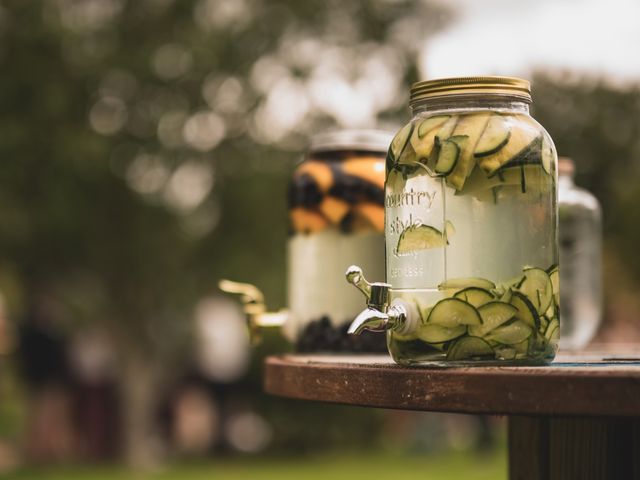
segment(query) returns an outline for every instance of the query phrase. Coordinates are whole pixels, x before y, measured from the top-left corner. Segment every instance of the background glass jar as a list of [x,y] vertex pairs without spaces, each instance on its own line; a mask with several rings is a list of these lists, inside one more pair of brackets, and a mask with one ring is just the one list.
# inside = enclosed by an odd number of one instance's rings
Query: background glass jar
[[[473,77],[429,81],[414,84],[411,94],[412,120],[393,138],[387,159],[385,197],[386,271],[392,297],[401,300],[402,306],[383,317],[391,356],[400,364],[451,362],[545,363],[552,360],[557,349],[559,330],[558,254],[556,232],[556,151],[549,135],[529,114],[530,94],[528,81],[502,77]],[[376,310],[370,308],[355,321],[352,330],[360,330],[369,322],[377,330]]]
[[577,349],[585,347],[595,334],[601,322],[602,308],[602,272],[601,249],[602,234],[600,205],[597,199],[589,192],[575,185],[574,180],[575,167],[572,160],[562,156],[559,160],[559,202],[559,242],[562,267],[560,275],[560,291],[561,303],[560,308],[562,317],[560,345],[562,349]]
[[291,234],[288,243],[288,301],[291,317],[289,327],[294,329],[297,351],[386,351],[385,339],[371,334],[355,337],[347,335],[347,328],[361,308],[361,300],[357,292],[344,288],[340,278],[350,263],[357,261],[374,274],[382,276],[384,272],[384,197],[385,157],[392,135],[386,132],[367,130],[345,130],[317,135],[312,138],[311,147],[305,159],[294,172],[289,191],[289,211]]

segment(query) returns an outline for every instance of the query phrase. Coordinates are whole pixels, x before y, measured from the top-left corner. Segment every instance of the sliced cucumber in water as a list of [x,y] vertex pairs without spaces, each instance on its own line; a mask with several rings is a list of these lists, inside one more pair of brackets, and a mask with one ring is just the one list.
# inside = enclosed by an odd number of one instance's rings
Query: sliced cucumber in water
[[511,298],[513,293],[513,291],[511,288],[507,288],[504,292],[500,297],[499,299],[501,302],[510,303]]
[[439,230],[433,227],[426,225],[417,225],[406,228],[401,234],[397,244],[396,253],[401,254],[405,254],[426,249],[442,247],[446,245],[447,240],[445,235]]
[[449,341],[457,338],[465,334],[467,329],[464,325],[452,327],[446,327],[438,325],[424,325],[419,328],[417,334],[418,338],[423,341],[431,344]]
[[523,162],[533,150],[540,135],[539,130],[532,127],[528,128],[517,128],[513,129],[506,144],[496,152],[482,157],[478,159],[480,167],[488,174],[492,174],[505,165],[514,162]]
[[545,333],[545,337],[547,340],[551,340],[552,335],[554,335],[554,330],[558,330],[558,334],[559,332],[559,323],[558,319],[552,319],[546,329]]
[[481,136],[474,150],[474,155],[476,158],[480,157],[484,157],[495,153],[507,144],[509,140],[511,132],[511,126],[508,119],[498,114],[494,114],[489,120],[484,131]]
[[476,145],[489,120],[491,113],[483,112],[464,116],[459,120],[453,132],[452,136],[465,136],[469,138],[461,149],[459,158],[454,169],[447,177],[447,184],[458,190],[462,189],[467,178],[471,173],[476,163],[473,154]]
[[[457,116],[447,116],[443,115],[428,118],[418,125],[417,132],[416,128],[409,139],[418,159],[425,160],[430,158],[432,154],[436,149],[435,147],[440,141],[440,144],[450,136],[457,122]],[[439,125],[430,127],[440,122],[441,120],[445,120]],[[428,125],[423,123],[428,121]]]
[[517,350],[512,346],[498,345],[494,347],[496,359],[501,360],[514,360],[517,354]]
[[452,361],[469,360],[469,359],[493,357],[495,355],[492,347],[484,340],[480,338],[471,336],[467,336],[459,339],[448,350],[446,359]]
[[427,320],[427,324],[431,324],[446,327],[455,327],[461,325],[478,325],[482,324],[482,320],[478,312],[473,306],[466,302],[456,298],[447,298],[439,301],[433,308]]
[[467,277],[465,278],[460,278],[450,279],[445,281],[438,285],[438,289],[441,290],[462,289],[470,287],[476,287],[481,288],[487,290],[491,290],[496,287],[494,283],[486,279],[477,277]]
[[461,149],[457,141],[453,141],[453,137],[445,141],[439,149],[437,161],[434,168],[435,172],[441,175],[449,174],[454,168],[460,155]]
[[534,330],[527,324],[522,321],[517,320],[515,321],[499,327],[493,330],[489,333],[487,338],[502,344],[511,345],[519,344],[530,337]]
[[524,279],[522,283],[519,287],[519,291],[525,295],[535,307],[538,314],[541,315],[545,313],[551,304],[553,297],[553,289],[551,280],[548,274],[543,270],[539,268],[527,268],[524,272]]
[[418,123],[414,133],[421,139],[429,132],[438,127],[440,127],[451,117],[448,115],[436,115],[427,118]]
[[470,304],[476,308],[480,307],[490,302],[494,299],[493,295],[488,291],[482,288],[476,287],[468,287],[456,293],[453,297],[462,300]]
[[539,326],[538,331],[542,332],[546,331],[547,328],[549,324],[549,317],[544,316],[540,316],[542,317],[539,317]]
[[447,220],[445,223],[445,234],[448,244],[448,240],[454,236],[456,232],[456,230],[454,226],[451,221]]
[[498,301],[493,301],[481,306],[478,310],[480,316],[482,320],[482,325],[472,326],[469,327],[469,334],[475,336],[483,337],[490,332],[504,324],[513,318],[518,312],[517,308],[512,305]]
[[516,318],[524,322],[532,328],[538,328],[539,324],[539,316],[535,307],[534,306],[525,295],[518,291],[513,291],[510,302],[518,311]]
[[560,298],[559,297],[559,271],[557,265],[553,265],[548,271],[549,277],[552,285],[552,289],[555,302],[556,305],[559,305]]
[[414,123],[409,123],[402,128],[396,135],[393,139],[390,145],[390,151],[392,154],[395,161],[399,159],[407,144],[411,134],[414,127]]
[[541,161],[542,167],[547,174],[551,174],[551,168],[554,158],[553,145],[547,135],[544,135],[542,139],[542,144]]

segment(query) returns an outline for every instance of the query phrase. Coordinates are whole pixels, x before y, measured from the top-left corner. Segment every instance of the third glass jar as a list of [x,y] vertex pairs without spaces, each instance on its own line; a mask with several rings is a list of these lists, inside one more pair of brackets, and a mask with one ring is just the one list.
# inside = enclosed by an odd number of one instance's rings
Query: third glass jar
[[465,362],[532,364],[550,362],[556,354],[559,332],[559,281],[557,235],[557,156],[551,137],[530,115],[531,94],[528,81],[508,77],[465,77],[419,82],[412,87],[410,103],[413,117],[392,140],[387,159],[385,193],[386,275],[394,297],[409,301],[416,306],[420,316],[419,326],[412,331],[388,330],[388,347],[395,361],[402,364]]

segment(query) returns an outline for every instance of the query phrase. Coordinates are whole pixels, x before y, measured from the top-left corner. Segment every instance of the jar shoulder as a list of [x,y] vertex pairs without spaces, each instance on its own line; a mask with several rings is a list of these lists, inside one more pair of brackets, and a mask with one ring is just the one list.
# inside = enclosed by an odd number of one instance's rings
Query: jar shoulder
[[601,213],[601,208],[598,199],[589,191],[580,187],[574,186],[569,187],[560,187],[558,191],[558,201],[561,206],[570,207],[575,209],[588,210],[600,215]]

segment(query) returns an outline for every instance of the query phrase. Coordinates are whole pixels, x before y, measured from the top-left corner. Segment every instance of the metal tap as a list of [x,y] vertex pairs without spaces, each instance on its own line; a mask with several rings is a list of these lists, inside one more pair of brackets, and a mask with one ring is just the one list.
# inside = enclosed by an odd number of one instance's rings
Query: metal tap
[[417,318],[415,308],[407,302],[396,298],[390,306],[389,299],[391,285],[386,283],[378,282],[371,283],[366,280],[360,267],[356,266],[351,266],[347,269],[346,276],[347,281],[356,287],[365,295],[367,302],[367,308],[360,313],[351,324],[348,330],[348,334],[359,334],[366,330],[380,332],[388,330],[405,331],[413,329]]
[[250,339],[252,344],[257,344],[261,341],[260,328],[266,328],[283,327],[289,317],[289,312],[285,309],[274,312],[268,312],[264,300],[264,295],[257,287],[251,284],[222,279],[218,282],[219,289],[227,293],[238,294],[243,306],[243,310],[246,315]]

